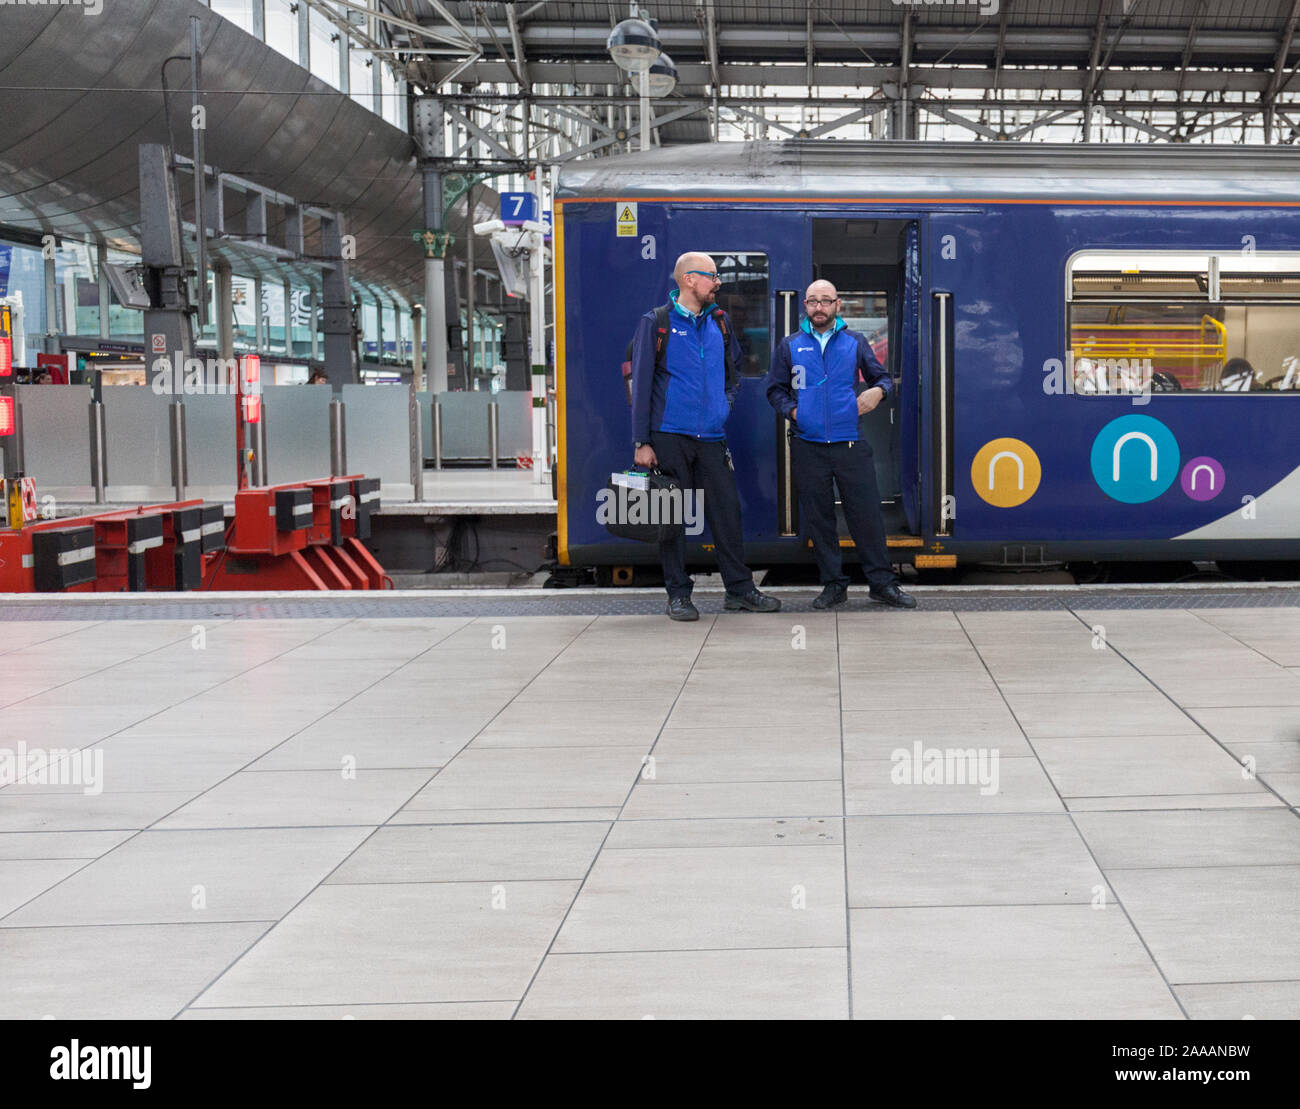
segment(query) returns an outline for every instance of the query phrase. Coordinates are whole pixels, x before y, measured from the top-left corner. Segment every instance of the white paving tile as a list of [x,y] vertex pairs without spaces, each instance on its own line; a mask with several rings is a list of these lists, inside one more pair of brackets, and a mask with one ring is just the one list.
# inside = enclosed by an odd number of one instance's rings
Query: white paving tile
[[194,1007],[345,1005],[360,1003],[415,1003],[519,1000],[525,990],[578,887],[577,881],[547,882],[333,885],[318,888],[203,994]]
[[1249,1019],[1294,1020],[1300,1019],[1300,981],[1280,982],[1221,983],[1209,984],[1182,984],[1175,987],[1175,992],[1191,1019],[1234,1021]]
[[513,1001],[499,1002],[448,1002],[424,1004],[376,1003],[350,1005],[248,1006],[240,1008],[194,1008],[185,1010],[177,1020],[229,1020],[236,1021],[259,1020],[291,1021],[314,1020],[330,1021],[339,1020],[510,1020],[518,1004]]
[[109,927],[0,929],[0,957],[5,965],[4,988],[0,990],[0,1019],[17,1020],[57,1019],[156,1020],[170,1019],[266,931],[268,923],[198,924]]
[[146,831],[80,871],[0,922],[0,927],[45,925],[178,924],[278,919],[332,871],[369,834],[366,828],[279,828],[275,829],[200,831]]
[[93,831],[89,832],[0,832],[0,860],[45,859],[90,859],[99,857],[134,834],[130,831]]
[[380,828],[327,879],[333,885],[390,882],[493,882],[584,878],[609,828],[608,822],[593,821],[575,823],[435,825]]
[[1295,921],[1300,912],[1300,864],[1109,871],[1110,882],[1170,983],[1289,980],[1300,979],[1300,946],[1295,943]]
[[843,852],[836,846],[637,849],[601,853],[553,945],[554,952],[637,951],[762,947],[842,947],[845,943]]
[[851,817],[846,819],[846,864],[850,907],[1088,903],[1105,889],[1105,880],[1067,815],[1008,814]]
[[857,1019],[1079,1019],[1179,1019],[1182,1014],[1173,996],[1121,910],[1095,910],[1088,905],[851,909],[853,1014]]
[[549,955],[519,1010],[518,1019],[615,1020],[660,1019],[845,1019],[848,1008],[846,950],[841,948],[811,948],[788,950],[671,951]]
[[428,779],[430,771],[424,769],[406,770],[358,769],[353,777],[345,777],[340,771],[301,771],[239,772],[158,823],[159,829],[241,828],[268,827],[377,825],[397,811]]
[[0,927],[14,918],[15,911],[88,864],[86,860],[72,860],[29,859],[0,861]]

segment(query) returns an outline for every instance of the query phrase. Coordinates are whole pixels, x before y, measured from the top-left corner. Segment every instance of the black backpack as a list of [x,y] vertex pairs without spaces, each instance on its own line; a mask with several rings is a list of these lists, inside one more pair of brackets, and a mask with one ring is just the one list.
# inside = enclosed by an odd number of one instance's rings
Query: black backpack
[[[655,367],[659,370],[664,364],[664,356],[669,325],[670,305],[661,305],[654,308],[655,332]],[[726,380],[728,384],[735,380],[736,372],[730,349],[730,323],[725,311],[719,309],[713,314],[723,338]],[[626,388],[629,407],[632,403],[632,367],[631,362],[635,339],[629,340],[625,352],[625,358],[621,366]]]

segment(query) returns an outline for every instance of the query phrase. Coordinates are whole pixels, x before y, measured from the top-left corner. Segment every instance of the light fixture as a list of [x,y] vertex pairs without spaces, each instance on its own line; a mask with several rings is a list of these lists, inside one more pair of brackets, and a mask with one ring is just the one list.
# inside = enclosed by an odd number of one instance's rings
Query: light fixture
[[[616,64],[633,77],[640,98],[640,147],[643,153],[650,150],[650,129],[653,116],[650,106],[651,95],[664,96],[675,87],[677,74],[670,59],[662,52],[658,35],[652,22],[648,21],[633,2],[630,6],[630,16],[612,29],[607,41],[607,50]],[[662,60],[665,64],[658,74],[654,74],[654,68]],[[663,91],[651,92],[652,81]]]
[[674,90],[678,77],[678,72],[671,58],[666,53],[661,52],[658,58],[648,70],[649,86],[648,90],[649,96],[656,98],[668,96]]
[[648,22],[639,18],[628,18],[616,25],[607,38],[607,49],[611,57],[619,67],[631,73],[641,73],[651,68],[662,52],[657,34]]

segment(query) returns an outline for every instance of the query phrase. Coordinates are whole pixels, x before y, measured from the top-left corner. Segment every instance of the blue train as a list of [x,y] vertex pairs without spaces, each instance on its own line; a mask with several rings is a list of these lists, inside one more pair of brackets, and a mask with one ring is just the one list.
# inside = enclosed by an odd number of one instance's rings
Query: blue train
[[[633,457],[629,396],[620,366],[638,315],[667,298],[674,259],[688,249],[711,253],[724,280],[719,296],[745,346],[744,380],[727,428],[743,509],[747,559],[756,567],[811,559],[800,532],[786,430],[766,400],[762,380],[776,342],[799,325],[803,289],[817,277],[836,283],[848,324],[867,333],[896,384],[889,401],[865,417],[863,433],[873,445],[891,550],[897,562],[935,569],[975,563],[1015,568],[1151,560],[1297,560],[1300,552],[1300,156],[1291,151],[1193,146],[1070,146],[790,141],[689,146],[570,165],[559,174],[555,203],[558,441],[559,565],[616,569],[657,563],[654,547],[613,539],[596,519],[597,494]],[[713,562],[707,531],[689,552],[701,568]]]

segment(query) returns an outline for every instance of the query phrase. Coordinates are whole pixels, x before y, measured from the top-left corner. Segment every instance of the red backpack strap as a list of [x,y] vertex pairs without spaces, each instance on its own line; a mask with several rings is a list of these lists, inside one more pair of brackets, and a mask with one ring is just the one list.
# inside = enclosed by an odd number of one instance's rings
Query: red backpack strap
[[655,308],[655,316],[656,332],[655,341],[656,363],[661,362],[666,345],[666,341],[669,328],[669,307],[661,305]]

